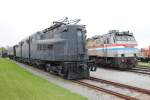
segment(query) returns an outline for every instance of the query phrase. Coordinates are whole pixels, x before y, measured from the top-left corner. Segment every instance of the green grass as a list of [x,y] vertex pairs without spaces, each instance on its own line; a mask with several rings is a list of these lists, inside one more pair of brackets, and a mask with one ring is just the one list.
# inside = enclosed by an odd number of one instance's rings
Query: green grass
[[19,67],[18,65],[11,61],[7,59],[0,58],[0,100],[86,100],[88,99],[77,94],[70,92],[70,91],[58,86],[54,84],[50,83],[47,81],[37,76],[36,76],[29,72]]
[[150,67],[150,63],[142,62],[138,62],[138,65],[142,67],[144,66],[145,67]]

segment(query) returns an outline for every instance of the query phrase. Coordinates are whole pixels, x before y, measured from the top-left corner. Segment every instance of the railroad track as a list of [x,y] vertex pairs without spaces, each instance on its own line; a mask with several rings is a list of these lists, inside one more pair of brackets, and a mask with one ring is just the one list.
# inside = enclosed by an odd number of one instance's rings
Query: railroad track
[[150,68],[137,66],[138,67],[133,68],[130,70],[127,71],[132,72],[138,73],[150,75]]
[[150,67],[138,66],[134,68],[140,69],[143,69],[150,70]]
[[[81,80],[76,80],[78,81],[72,81],[74,82],[85,86],[89,88],[103,92],[116,96],[120,98],[122,98],[126,100],[140,100],[138,98],[132,97],[123,93],[119,93],[112,90],[100,87],[96,85],[94,85],[88,82],[85,82]],[[139,93],[146,94],[150,97],[150,90],[148,90],[132,86],[127,85],[114,82],[102,79],[91,77],[90,76],[89,80],[94,81],[100,83],[107,84],[113,86],[117,87],[115,88],[127,89],[131,91],[134,91]]]
[[[92,89],[103,92],[113,95],[126,100],[138,100],[140,99],[130,96],[129,96],[125,94],[116,92],[112,90],[103,88],[89,83],[79,80],[72,80],[72,82],[80,84]],[[140,93],[146,94],[150,96],[150,90],[148,90],[140,88],[127,85],[114,82],[102,79],[91,77],[89,77],[89,80],[95,81],[101,83],[107,84],[118,87],[127,89],[132,90],[138,92],[142,92]]]

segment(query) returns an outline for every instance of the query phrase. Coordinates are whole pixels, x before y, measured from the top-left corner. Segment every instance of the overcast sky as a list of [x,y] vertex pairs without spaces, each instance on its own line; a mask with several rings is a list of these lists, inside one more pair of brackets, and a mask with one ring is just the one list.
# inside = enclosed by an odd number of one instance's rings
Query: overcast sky
[[108,30],[114,29],[121,30],[128,30],[134,33],[135,36],[137,41],[138,41],[139,47],[147,47],[150,43],[150,4],[149,0],[52,0],[0,0],[0,47],[8,45],[11,46],[17,43],[22,39],[33,33],[34,33],[50,26],[52,21],[54,20],[58,20],[67,16],[71,19],[75,19],[77,18],[81,19],[81,24],[85,24],[87,27],[87,36],[90,37],[94,35],[104,34],[108,32]]

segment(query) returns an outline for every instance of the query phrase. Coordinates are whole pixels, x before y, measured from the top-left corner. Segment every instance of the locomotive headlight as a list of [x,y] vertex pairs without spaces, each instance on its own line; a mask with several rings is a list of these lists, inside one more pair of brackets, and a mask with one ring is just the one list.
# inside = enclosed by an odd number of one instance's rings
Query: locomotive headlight
[[121,59],[121,62],[125,62],[125,60],[123,59]]

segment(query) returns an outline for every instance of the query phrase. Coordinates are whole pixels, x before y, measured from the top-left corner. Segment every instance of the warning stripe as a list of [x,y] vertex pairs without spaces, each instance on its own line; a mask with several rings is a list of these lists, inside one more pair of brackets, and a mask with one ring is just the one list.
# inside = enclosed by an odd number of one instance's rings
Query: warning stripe
[[126,47],[134,48],[134,47],[138,45],[136,44],[105,44],[101,45],[94,45],[86,47],[88,48],[100,48],[113,47],[123,47],[121,46]]

